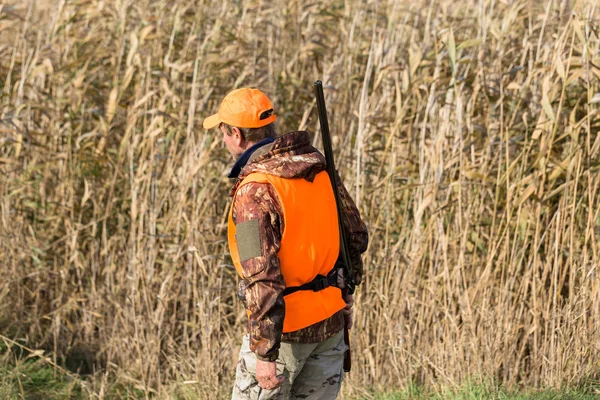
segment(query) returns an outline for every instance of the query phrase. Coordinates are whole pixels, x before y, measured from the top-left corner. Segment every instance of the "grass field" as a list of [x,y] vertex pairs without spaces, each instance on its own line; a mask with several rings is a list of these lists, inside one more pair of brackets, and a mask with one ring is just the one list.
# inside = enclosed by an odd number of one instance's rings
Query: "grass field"
[[[409,385],[405,388],[384,392],[372,391],[367,395],[355,398],[359,400],[592,400],[600,397],[600,386],[590,385],[584,388],[555,390],[507,390],[490,383],[475,383],[467,382],[458,388],[452,388],[446,387],[434,392],[416,385]],[[85,390],[87,382],[81,380],[77,377],[62,373],[42,361],[32,359],[9,366],[5,365],[0,367],[0,399],[23,399],[58,400],[69,399],[76,400],[89,398],[89,393]],[[105,399],[140,398],[145,397],[143,391],[131,384],[127,385],[113,383],[109,385],[104,395]],[[194,400],[198,399],[196,392],[184,384],[175,384],[160,397],[165,398],[187,400]]]
[[[322,1],[278,0],[7,0],[0,2],[0,342],[1,388],[9,397],[24,395],[30,384],[56,380],[57,391],[71,390],[87,397],[227,398],[245,320],[244,311],[235,294],[236,278],[226,247],[227,171],[232,161],[216,135],[201,128],[202,117],[215,112],[222,97],[233,88],[252,85],[266,91],[275,105],[279,132],[308,129],[317,145],[320,139],[311,83],[323,79],[338,167],[368,226],[371,240],[365,259],[365,281],[358,291],[353,340],[354,371],[343,387],[344,398],[374,398],[379,393],[399,393],[413,386],[426,396],[445,396],[450,389],[478,398],[477,389],[504,388],[507,396],[555,387],[558,398],[594,396],[600,374],[600,10],[595,0],[326,0]],[[39,379],[21,375],[20,366],[41,370]]]

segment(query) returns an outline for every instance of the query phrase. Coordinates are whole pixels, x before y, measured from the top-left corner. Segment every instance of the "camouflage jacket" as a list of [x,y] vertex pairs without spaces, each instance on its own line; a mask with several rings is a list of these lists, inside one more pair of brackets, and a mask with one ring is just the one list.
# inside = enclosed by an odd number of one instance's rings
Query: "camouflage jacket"
[[[274,188],[269,183],[249,183],[242,186],[235,196],[233,207],[233,220],[236,225],[258,219],[258,232],[262,254],[241,262],[243,279],[239,283],[238,295],[249,312],[248,321],[248,329],[251,349],[259,359],[272,361],[277,358],[281,340],[293,342],[308,343],[320,342],[334,335],[343,329],[343,316],[341,311],[329,318],[303,329],[288,333],[282,333],[285,310],[283,295],[285,284],[277,255],[283,230],[283,210]],[[308,134],[302,131],[287,133],[256,150],[242,169],[230,193],[232,198],[243,178],[254,172],[259,172],[286,178],[302,178],[312,181],[317,174],[325,169],[325,157],[311,145]],[[362,278],[362,265],[361,254],[367,249],[368,233],[355,204],[339,179],[341,197],[344,209],[343,223],[345,225],[350,256],[353,266],[358,272],[355,277],[358,284]]]

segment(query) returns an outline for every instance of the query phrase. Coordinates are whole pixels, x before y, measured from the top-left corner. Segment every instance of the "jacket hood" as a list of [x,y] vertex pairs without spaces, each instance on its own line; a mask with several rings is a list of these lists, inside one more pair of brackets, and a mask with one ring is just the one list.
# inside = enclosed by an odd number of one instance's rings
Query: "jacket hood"
[[288,179],[299,178],[303,178],[311,182],[318,173],[326,169],[326,163],[325,158],[316,148],[311,145],[308,133],[305,131],[296,131],[282,135],[273,142],[265,145],[255,151],[239,175],[237,182],[232,190],[233,194],[241,181],[250,174],[258,172]]

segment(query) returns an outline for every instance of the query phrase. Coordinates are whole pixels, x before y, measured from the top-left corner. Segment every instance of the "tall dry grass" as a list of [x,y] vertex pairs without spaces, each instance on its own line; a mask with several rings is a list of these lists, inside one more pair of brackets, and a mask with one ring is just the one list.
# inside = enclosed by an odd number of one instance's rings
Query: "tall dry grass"
[[203,0],[11,0],[0,3],[0,333],[45,352],[50,361],[93,376],[85,385],[90,396],[106,397],[113,382],[128,384],[148,396],[226,397],[232,384],[234,364],[246,317],[235,295],[236,280],[225,241],[229,157],[218,136],[201,128],[202,117],[215,111],[224,93],[238,86],[255,86],[267,91],[276,105],[280,132],[301,128],[318,131],[311,82],[323,78],[339,167],[369,226],[371,242],[365,258],[366,280],[358,292],[357,321],[353,334],[354,369],[344,388],[348,396],[415,383],[431,386],[458,385],[468,379],[491,379],[508,385],[561,386],[598,378],[600,370],[600,118],[598,113],[600,68],[599,11],[595,1],[424,0],[418,1],[246,1],[222,2]]

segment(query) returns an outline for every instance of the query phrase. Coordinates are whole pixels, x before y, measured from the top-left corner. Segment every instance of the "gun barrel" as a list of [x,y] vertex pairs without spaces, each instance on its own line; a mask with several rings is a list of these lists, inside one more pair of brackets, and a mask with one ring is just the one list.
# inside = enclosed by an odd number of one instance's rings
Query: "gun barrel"
[[318,79],[314,84],[316,98],[324,150],[327,167],[327,171],[329,175],[335,197],[338,219],[340,238],[340,256],[344,266],[344,270],[347,286],[347,291],[350,295],[354,293],[355,286],[349,270],[350,260],[346,238],[345,228],[343,222],[343,209],[339,190],[338,177],[336,173],[332,146],[324,97],[322,82]]

